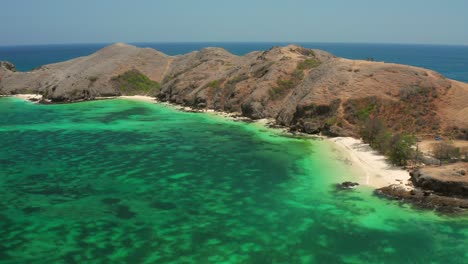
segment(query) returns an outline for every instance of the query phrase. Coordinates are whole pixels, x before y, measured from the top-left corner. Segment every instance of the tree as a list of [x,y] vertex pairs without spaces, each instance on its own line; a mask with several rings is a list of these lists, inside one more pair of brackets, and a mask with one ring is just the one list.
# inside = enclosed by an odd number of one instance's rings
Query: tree
[[385,154],[389,152],[390,145],[390,141],[392,137],[392,134],[389,132],[385,130],[378,134],[374,144],[373,147],[374,148],[380,152],[380,153]]
[[367,143],[373,147],[375,147],[377,138],[386,132],[386,127],[384,123],[381,119],[374,117],[370,117],[372,118],[367,118],[362,125],[360,133],[363,140],[363,141]]
[[413,145],[417,142],[414,136],[410,135],[398,134],[394,134],[390,139],[388,146],[388,156],[391,162],[396,165],[401,166],[406,165],[409,160],[413,158],[414,152]]

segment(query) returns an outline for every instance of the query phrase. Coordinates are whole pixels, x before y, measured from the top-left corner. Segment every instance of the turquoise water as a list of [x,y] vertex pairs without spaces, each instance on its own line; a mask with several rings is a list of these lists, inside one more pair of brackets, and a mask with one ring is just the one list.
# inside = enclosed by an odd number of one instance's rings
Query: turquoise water
[[0,263],[468,263],[468,216],[442,216],[429,211],[419,211],[406,205],[372,196],[372,190],[364,187],[351,191],[337,191],[333,184],[353,179],[348,167],[338,159],[339,154],[328,141],[288,137],[257,125],[231,121],[212,115],[179,112],[166,106],[128,100],[110,100],[61,105],[39,105],[14,98],[0,98]]
[[[295,43],[305,47],[325,50],[338,56],[353,59],[365,59],[371,57],[378,61],[390,62],[411,65],[431,69],[441,73],[449,78],[461,81],[468,82],[468,46],[428,45],[382,44],[324,43]],[[0,60],[7,60],[15,63],[19,70],[24,71],[46,64],[59,62],[90,54],[110,44],[83,44],[22,46],[0,47]],[[199,43],[132,43],[140,47],[150,47],[171,55],[183,54],[208,47],[222,47],[236,55],[243,55],[251,51],[266,50],[274,46],[284,46],[292,43],[280,42],[227,42],[223,43],[209,42]]]

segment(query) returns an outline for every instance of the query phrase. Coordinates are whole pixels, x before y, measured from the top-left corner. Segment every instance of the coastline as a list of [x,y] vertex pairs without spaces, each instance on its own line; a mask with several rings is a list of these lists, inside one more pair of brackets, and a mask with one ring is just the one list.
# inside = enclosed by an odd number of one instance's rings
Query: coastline
[[[400,168],[391,165],[386,161],[385,157],[372,150],[369,145],[365,144],[361,140],[350,137],[339,137],[335,138],[321,137],[331,143],[337,155],[335,159],[343,161],[352,170],[353,180],[361,185],[369,186],[376,189],[396,184],[408,190],[412,189],[409,182],[410,176],[408,172]],[[241,113],[231,113],[212,110],[214,109],[198,110],[192,108],[159,101],[155,97],[136,95],[134,96],[98,97],[95,100],[112,99],[119,99],[134,100],[151,103],[158,103],[168,105],[182,111],[207,113],[238,121],[251,121],[251,119],[241,116]],[[281,130],[286,133],[287,129],[275,127],[273,119],[260,119],[252,122],[263,126]],[[42,95],[32,94],[18,94],[10,96],[22,99],[36,102],[42,99]]]
[[337,137],[327,139],[333,143],[341,154],[345,156],[345,158],[342,157],[350,167],[354,174],[360,174],[356,180],[359,184],[369,186],[377,189],[396,184],[407,190],[413,189],[410,180],[410,176],[409,172],[399,167],[391,165],[384,156],[379,154],[368,145],[361,140],[350,137]]

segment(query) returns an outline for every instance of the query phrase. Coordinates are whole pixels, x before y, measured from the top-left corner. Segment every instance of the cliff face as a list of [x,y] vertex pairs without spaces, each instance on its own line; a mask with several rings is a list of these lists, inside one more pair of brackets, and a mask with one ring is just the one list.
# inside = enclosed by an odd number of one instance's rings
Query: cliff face
[[[448,79],[433,71],[415,67],[380,62],[354,61],[336,57],[324,51],[306,49],[298,46],[276,47],[264,52],[253,52],[241,57],[232,54],[220,48],[209,48],[179,56],[168,56],[151,49],[143,49],[124,44],[114,44],[91,55],[56,64],[46,65],[30,72],[14,72],[12,65],[0,64],[0,94],[39,93],[53,101],[71,101],[92,99],[98,96],[110,96],[132,94],[141,94],[155,96],[161,100],[195,107],[237,112],[252,118],[274,117],[278,123],[305,132],[326,132],[331,134],[350,135],[354,133],[359,122],[369,116],[379,116],[395,131],[401,130],[419,133],[439,133],[445,131],[459,135],[468,134],[468,85]],[[135,80],[139,80],[137,86],[130,83]]]

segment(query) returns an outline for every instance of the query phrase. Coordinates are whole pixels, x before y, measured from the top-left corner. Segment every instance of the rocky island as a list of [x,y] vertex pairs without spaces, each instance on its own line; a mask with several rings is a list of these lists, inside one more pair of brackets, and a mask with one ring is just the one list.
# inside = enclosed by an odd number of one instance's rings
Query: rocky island
[[[331,136],[359,137],[363,122],[370,117],[382,119],[390,131],[396,133],[410,133],[422,138],[432,138],[438,135],[464,141],[468,140],[468,84],[449,79],[431,70],[410,66],[364,60],[351,60],[337,57],[324,51],[308,49],[298,46],[274,47],[266,51],[252,52],[243,56],[236,56],[221,48],[209,48],[179,56],[169,56],[152,49],[117,43],[90,55],[59,63],[45,65],[28,72],[17,72],[13,63],[0,62],[0,95],[36,94],[41,96],[41,103],[64,103],[127,95],[145,95],[167,102],[199,109],[212,109],[217,111],[234,112],[252,119],[272,118],[277,125],[287,127],[293,131]],[[445,169],[417,167],[412,173],[413,188],[405,188],[395,185],[379,189],[377,193],[390,197],[409,201],[433,208],[444,207],[468,208],[466,179],[466,163],[458,162],[457,175],[446,172],[453,167],[441,166]]]

